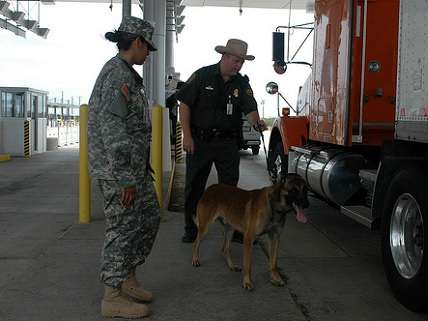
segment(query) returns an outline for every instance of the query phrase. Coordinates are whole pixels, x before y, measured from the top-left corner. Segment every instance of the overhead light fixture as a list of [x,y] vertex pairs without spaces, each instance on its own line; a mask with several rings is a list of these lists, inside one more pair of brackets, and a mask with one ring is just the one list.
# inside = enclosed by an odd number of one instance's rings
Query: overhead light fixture
[[185,8],[185,6],[177,6],[175,11],[175,15],[177,16],[181,16],[183,12],[183,11]]
[[25,37],[26,33],[25,30],[22,29],[12,24],[5,20],[0,18],[0,28],[2,28],[12,32],[13,33],[18,36]]
[[182,25],[178,25],[176,26],[176,30],[177,34],[180,34],[185,26],[183,23]]
[[10,5],[7,1],[0,1],[0,11],[1,13],[5,13],[8,12],[8,9]]
[[36,28],[35,33],[41,37],[46,39],[48,34],[50,31],[50,29],[48,28]]
[[182,24],[185,17],[186,16],[180,16],[176,17],[176,23],[177,25],[181,25]]
[[24,21],[25,13],[21,11],[16,11],[12,13],[12,20],[13,20],[18,23],[23,25],[24,23]]
[[34,31],[34,30],[37,26],[37,21],[35,20],[24,20],[23,26],[25,26],[25,28],[30,29],[28,30]]

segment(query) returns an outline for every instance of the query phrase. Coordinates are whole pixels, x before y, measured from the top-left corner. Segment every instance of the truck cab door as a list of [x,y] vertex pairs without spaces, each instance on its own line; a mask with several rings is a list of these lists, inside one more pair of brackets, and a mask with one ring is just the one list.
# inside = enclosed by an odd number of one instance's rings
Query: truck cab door
[[343,145],[347,144],[348,126],[348,106],[350,62],[351,30],[351,18],[352,0],[316,0],[315,5],[315,24],[313,70],[313,94],[309,112],[310,130],[310,139],[322,142]]
[[393,139],[397,72],[398,25],[399,21],[398,15],[399,5],[399,0],[355,0],[353,55],[354,59],[352,68],[351,99],[351,109],[350,126],[352,130],[352,144],[381,145],[385,139]]

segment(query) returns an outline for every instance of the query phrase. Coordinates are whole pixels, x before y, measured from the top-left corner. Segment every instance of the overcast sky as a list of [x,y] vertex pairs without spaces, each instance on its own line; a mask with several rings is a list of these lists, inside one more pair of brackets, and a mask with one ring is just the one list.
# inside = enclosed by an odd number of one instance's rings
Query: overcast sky
[[[109,4],[69,3],[58,2],[53,6],[41,6],[41,26],[51,28],[47,41],[27,31],[27,38],[18,37],[6,30],[0,28],[0,86],[9,86],[30,87],[48,91],[51,97],[60,97],[63,90],[65,99],[73,97],[75,103],[81,97],[82,104],[88,100],[95,80],[103,64],[117,52],[114,44],[104,40],[104,33],[118,27],[121,19],[121,4],[114,4],[112,12],[109,8]],[[175,45],[175,70],[181,73],[181,79],[186,80],[193,71],[203,66],[218,62],[220,55],[213,50],[216,45],[225,45],[229,38],[241,38],[249,43],[248,53],[254,55],[257,59],[245,63],[241,73],[248,75],[261,113],[262,109],[260,102],[265,100],[265,116],[276,116],[276,98],[265,93],[264,87],[267,82],[274,80],[280,85],[280,90],[294,107],[298,88],[303,83],[310,71],[308,66],[291,66],[284,75],[276,75],[272,67],[272,33],[277,26],[288,24],[288,10],[249,9],[245,7],[241,16],[237,8],[187,7],[184,11],[186,25],[182,33],[178,35],[178,41]],[[302,11],[293,11],[292,24],[311,22],[313,16]],[[310,42],[303,49],[301,60],[310,61],[313,55]],[[142,17],[142,11],[135,5],[131,14]],[[297,33],[293,36],[295,47],[300,43],[296,40],[305,36]]]

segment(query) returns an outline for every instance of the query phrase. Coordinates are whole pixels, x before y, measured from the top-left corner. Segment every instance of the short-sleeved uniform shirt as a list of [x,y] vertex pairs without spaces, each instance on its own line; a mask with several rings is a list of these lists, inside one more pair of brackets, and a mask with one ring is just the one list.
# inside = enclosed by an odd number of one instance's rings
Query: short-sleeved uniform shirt
[[[249,84],[248,79],[240,74],[233,76],[229,81],[224,82],[220,72],[220,64],[218,63],[213,65],[202,67],[193,74],[182,88],[177,93],[177,99],[188,106],[191,111],[191,127],[204,129],[236,130],[240,129],[242,113],[246,115],[253,111],[257,111],[257,103],[254,98],[252,90]],[[228,114],[228,104],[232,106],[232,112]]]

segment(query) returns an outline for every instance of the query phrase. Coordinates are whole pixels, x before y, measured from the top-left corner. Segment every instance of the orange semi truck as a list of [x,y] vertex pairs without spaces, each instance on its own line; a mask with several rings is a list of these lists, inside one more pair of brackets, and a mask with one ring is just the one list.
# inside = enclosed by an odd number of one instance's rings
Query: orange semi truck
[[381,230],[383,264],[387,278],[395,295],[400,302],[413,311],[426,311],[428,307],[428,251],[423,251],[428,241],[428,0],[315,0],[315,13],[312,72],[300,93],[299,104],[308,108],[305,116],[290,116],[285,113],[275,121],[269,144],[269,166],[275,180],[285,172],[296,172],[305,178],[311,190],[329,201],[338,205],[342,213],[371,228]]

